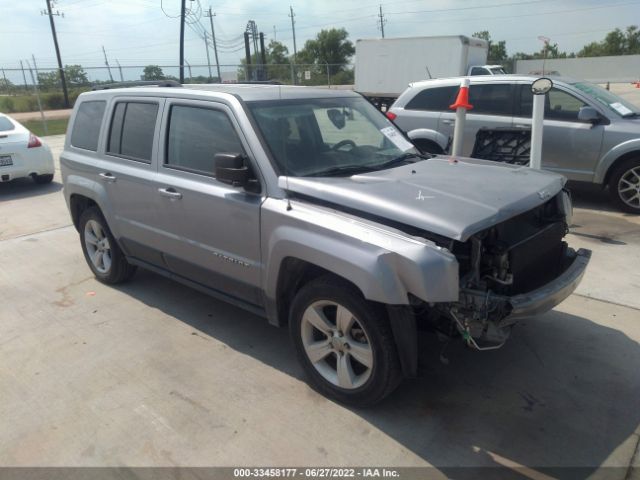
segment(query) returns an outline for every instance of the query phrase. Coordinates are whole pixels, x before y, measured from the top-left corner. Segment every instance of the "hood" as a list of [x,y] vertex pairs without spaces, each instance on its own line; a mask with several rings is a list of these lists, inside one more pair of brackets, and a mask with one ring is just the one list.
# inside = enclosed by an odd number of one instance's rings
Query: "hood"
[[431,159],[391,169],[348,177],[280,177],[279,185],[282,189],[313,199],[364,212],[460,241],[466,241],[471,235],[540,205],[558,193],[565,183],[565,178],[554,173],[500,163],[473,159],[460,159],[456,161],[449,157],[437,157]]

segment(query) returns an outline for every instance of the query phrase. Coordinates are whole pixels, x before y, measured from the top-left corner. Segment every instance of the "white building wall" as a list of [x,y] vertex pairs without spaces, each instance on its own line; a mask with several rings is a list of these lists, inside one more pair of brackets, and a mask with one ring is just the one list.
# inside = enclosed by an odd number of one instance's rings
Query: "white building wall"
[[[608,82],[619,83],[636,81],[640,80],[640,55],[625,55],[621,56],[587,57],[559,59],[547,59],[544,65],[545,72],[557,71],[560,75],[577,79],[585,80],[597,83],[604,83]],[[514,73],[523,74],[542,74],[543,60],[517,60]]]

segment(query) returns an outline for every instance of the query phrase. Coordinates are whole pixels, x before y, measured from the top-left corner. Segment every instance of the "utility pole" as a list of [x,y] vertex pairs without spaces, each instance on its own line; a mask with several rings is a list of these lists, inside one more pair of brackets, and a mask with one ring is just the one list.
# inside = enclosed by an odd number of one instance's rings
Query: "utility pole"
[[380,3],[379,8],[379,12],[378,17],[379,17],[378,21],[379,29],[381,30],[381,34],[382,38],[385,38],[384,25],[386,24],[386,20],[382,11],[382,6]]
[[21,67],[25,92],[27,89],[27,81],[23,64],[22,60],[20,60],[20,67]]
[[55,14],[52,11],[52,0],[46,0],[47,10],[42,10],[40,14],[49,16],[50,24],[51,29],[55,47],[59,71],[64,98],[64,103],[66,108],[70,107],[66,82],[64,70],[62,64],[60,52],[55,27],[54,16],[60,16],[64,17],[64,14],[56,10]]
[[118,59],[116,59],[116,63],[118,67],[119,71],[120,77],[121,82],[124,82],[123,74],[122,72],[122,68],[119,63]]
[[184,83],[184,38],[185,16],[185,8],[186,10],[185,1],[187,0],[181,0],[181,5],[180,28],[180,35],[179,58],[179,79],[181,84]]
[[33,71],[27,60],[27,64],[33,84],[34,84],[34,88],[36,95],[38,106],[40,113],[44,131],[44,135],[47,136],[48,134],[48,129],[46,119],[43,112],[41,100],[36,80],[34,76]]
[[36,82],[40,83],[39,82],[39,80],[38,75],[39,75],[37,66],[36,61],[34,54],[32,54],[32,59],[36,76]]
[[253,80],[252,76],[251,67],[251,56],[249,40],[249,34],[246,30],[244,33],[245,50],[246,60],[246,80],[249,81]]
[[217,48],[215,32],[214,28],[213,19],[216,15],[214,12],[213,14],[210,6],[209,8],[208,13],[209,14],[205,13],[205,17],[206,16],[210,18],[211,33],[213,43],[215,59],[216,63],[217,73],[220,83],[222,83],[220,68],[218,57],[218,53]]
[[292,80],[293,84],[296,84],[295,68],[294,65],[296,64],[297,58],[296,33],[295,35],[295,15],[292,6],[290,6],[290,14],[291,22],[293,37],[293,41],[294,51],[292,69]]
[[209,77],[209,81],[211,81],[212,75],[209,52],[207,38],[207,33],[205,30],[204,35],[205,48],[207,57],[207,62]]
[[276,41],[277,41],[276,32],[276,27],[277,26],[273,25],[273,40]]
[[104,54],[105,64],[107,68],[109,77],[111,82],[113,83],[113,78],[108,61],[106,53],[104,46],[102,46],[103,54]]
[[264,40],[264,36],[263,32],[259,32],[260,52],[261,64],[260,72],[260,76],[259,80],[267,80],[266,63],[266,56]]
[[191,66],[187,60],[186,59],[184,60],[188,68],[189,74],[189,81],[191,84],[192,80],[192,73]]

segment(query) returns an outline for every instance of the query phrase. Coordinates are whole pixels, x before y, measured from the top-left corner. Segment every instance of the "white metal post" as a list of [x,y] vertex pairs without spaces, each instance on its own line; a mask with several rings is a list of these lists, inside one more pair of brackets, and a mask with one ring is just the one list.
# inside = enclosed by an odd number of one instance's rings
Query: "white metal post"
[[543,132],[544,111],[545,101],[545,94],[535,94],[533,97],[532,121],[531,134],[530,161],[530,167],[536,169],[541,169],[541,161]]
[[[451,156],[457,156],[461,154],[467,108],[463,106],[458,105],[456,109],[456,117],[452,145]],[[460,89],[469,89],[469,78],[463,78],[461,84]]]

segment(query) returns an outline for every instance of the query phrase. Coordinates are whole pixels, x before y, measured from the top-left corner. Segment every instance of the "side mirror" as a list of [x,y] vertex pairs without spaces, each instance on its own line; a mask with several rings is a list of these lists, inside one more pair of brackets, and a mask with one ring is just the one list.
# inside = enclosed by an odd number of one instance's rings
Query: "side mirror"
[[587,123],[597,124],[600,120],[600,115],[595,108],[589,106],[581,107],[578,113],[578,120]]
[[327,109],[327,115],[330,120],[335,127],[340,130],[344,128],[346,123],[346,119],[344,113],[338,109]]
[[237,153],[219,153],[214,156],[215,175],[217,180],[223,183],[231,185],[235,187],[241,187],[252,192],[260,192],[259,184],[252,176],[244,155]]

